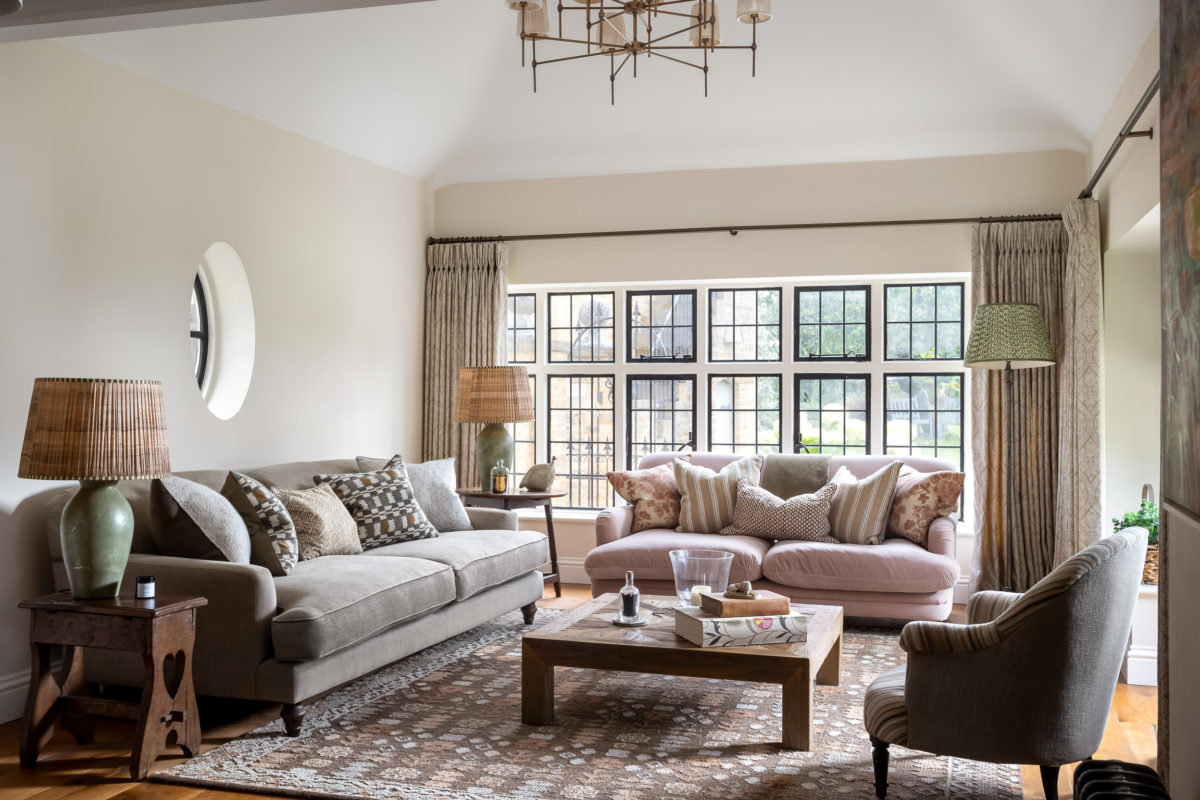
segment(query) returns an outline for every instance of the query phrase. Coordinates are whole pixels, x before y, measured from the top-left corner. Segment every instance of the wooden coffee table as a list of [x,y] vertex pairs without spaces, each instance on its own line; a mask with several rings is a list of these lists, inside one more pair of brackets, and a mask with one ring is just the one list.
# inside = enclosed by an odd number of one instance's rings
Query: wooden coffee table
[[639,628],[618,627],[609,622],[617,612],[618,595],[605,593],[562,620],[554,621],[522,638],[522,722],[545,726],[554,722],[554,668],[558,666],[781,684],[783,693],[782,743],[784,748],[808,751],[811,746],[814,683],[838,686],[840,669],[843,613],[840,606],[793,605],[794,612],[809,614],[808,640],[804,643],[702,648],[676,636],[674,626],[675,597],[642,596],[642,616],[650,618],[649,625]]

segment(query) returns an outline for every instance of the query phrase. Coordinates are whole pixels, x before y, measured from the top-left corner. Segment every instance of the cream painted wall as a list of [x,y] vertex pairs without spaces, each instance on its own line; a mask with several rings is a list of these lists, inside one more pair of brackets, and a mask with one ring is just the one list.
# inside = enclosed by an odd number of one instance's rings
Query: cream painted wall
[[[0,566],[0,721],[19,716],[28,663],[27,622],[16,602],[51,588],[46,548],[28,498],[52,486],[18,479],[16,473],[32,382],[36,376],[98,376],[154,378],[163,380],[173,468],[244,466],[363,453],[419,450],[424,240],[431,228],[431,196],[425,184],[155,83],[52,43],[0,44],[0,342],[0,537],[6,554]],[[206,410],[191,373],[187,321],[190,286],[199,260],[214,240],[231,243],[245,263],[258,322],[255,373],[245,405],[234,419],[222,423]]]

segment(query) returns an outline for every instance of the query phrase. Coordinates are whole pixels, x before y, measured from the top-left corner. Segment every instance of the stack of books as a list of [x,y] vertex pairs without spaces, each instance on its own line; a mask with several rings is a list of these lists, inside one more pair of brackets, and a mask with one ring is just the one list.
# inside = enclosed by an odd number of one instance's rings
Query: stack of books
[[696,645],[703,647],[729,647],[765,644],[787,644],[807,641],[807,616],[792,612],[789,597],[759,589],[756,599],[728,598],[721,594],[700,593],[701,606],[675,608],[675,631],[677,635]]

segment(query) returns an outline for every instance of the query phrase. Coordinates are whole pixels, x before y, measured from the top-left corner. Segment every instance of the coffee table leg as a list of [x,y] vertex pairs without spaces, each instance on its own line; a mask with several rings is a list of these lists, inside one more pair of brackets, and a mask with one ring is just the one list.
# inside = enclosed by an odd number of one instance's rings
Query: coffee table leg
[[522,648],[522,720],[525,724],[538,725],[548,725],[554,722],[553,692],[554,682],[554,667],[543,660],[526,641]]
[[782,744],[785,749],[807,751],[811,748],[813,682],[806,666],[795,671],[782,685]]
[[816,680],[817,684],[829,686],[838,686],[840,681],[841,652],[842,648],[842,636],[839,635],[817,673]]

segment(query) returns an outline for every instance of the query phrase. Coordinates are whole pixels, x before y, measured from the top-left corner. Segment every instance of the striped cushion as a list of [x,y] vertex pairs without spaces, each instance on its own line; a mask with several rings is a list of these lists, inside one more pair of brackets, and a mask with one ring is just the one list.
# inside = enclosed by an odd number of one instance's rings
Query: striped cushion
[[869,734],[880,740],[902,746],[907,745],[908,720],[904,694],[906,678],[906,666],[899,666],[882,674],[873,681],[867,691],[864,703],[864,725]]
[[830,518],[832,535],[841,542],[853,544],[880,544],[883,539],[898,477],[903,465],[900,461],[895,461],[862,480],[856,480],[845,467],[840,468],[832,480],[838,487],[832,503]]
[[704,467],[695,466],[681,459],[675,459],[673,467],[676,481],[681,495],[678,532],[710,533],[717,534],[732,523],[733,511],[736,503],[739,477],[755,485],[759,484],[763,455],[752,455],[729,464],[718,473]]

